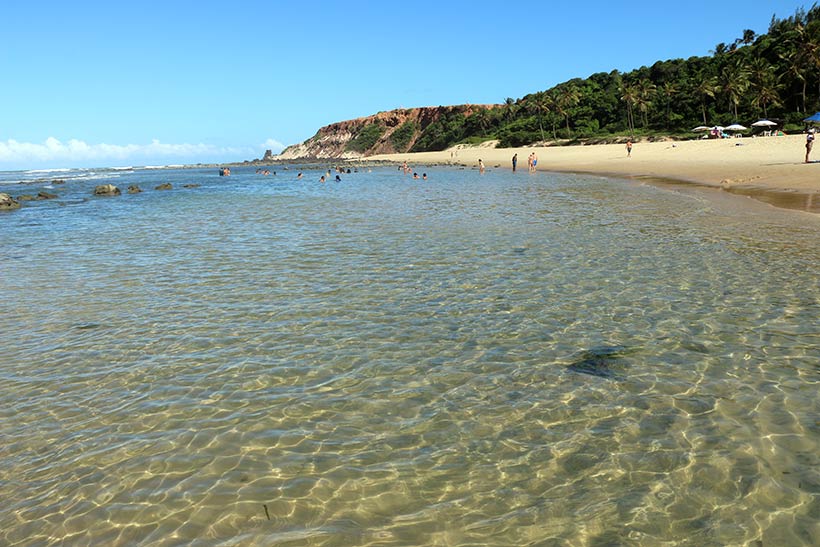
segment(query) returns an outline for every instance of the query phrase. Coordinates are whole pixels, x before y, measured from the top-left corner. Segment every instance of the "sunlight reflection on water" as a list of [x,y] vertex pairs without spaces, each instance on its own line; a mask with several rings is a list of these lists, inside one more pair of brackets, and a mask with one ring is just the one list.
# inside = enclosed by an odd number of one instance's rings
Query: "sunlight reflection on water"
[[[38,204],[1,217],[0,267],[6,296],[0,304],[0,329],[6,336],[0,360],[0,496],[7,506],[0,519],[0,544],[19,545],[100,544],[115,545],[522,545],[527,544],[816,545],[820,504],[818,398],[820,222],[816,217],[735,202],[737,198],[581,176],[430,169],[430,181],[410,181],[390,169],[344,175],[341,183],[319,184],[311,171],[298,183],[289,171],[270,178],[239,170],[228,181],[202,170],[120,174],[116,184],[141,183],[145,193],[108,199],[86,199],[97,180],[67,184],[58,202]],[[165,180],[175,185],[169,193],[150,190]]]

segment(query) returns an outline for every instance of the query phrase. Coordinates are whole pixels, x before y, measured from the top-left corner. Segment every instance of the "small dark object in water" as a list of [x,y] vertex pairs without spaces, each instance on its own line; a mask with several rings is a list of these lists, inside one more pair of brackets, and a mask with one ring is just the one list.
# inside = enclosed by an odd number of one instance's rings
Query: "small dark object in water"
[[567,367],[571,371],[604,378],[617,378],[618,376],[613,367],[617,362],[618,358],[626,353],[626,348],[622,346],[598,346],[582,352],[577,359],[572,364]]
[[270,521],[270,517],[267,505],[265,504],[263,504],[263,507],[268,521]]
[[74,327],[76,330],[88,330],[98,328],[102,325],[95,323],[88,323],[84,324],[78,325]]

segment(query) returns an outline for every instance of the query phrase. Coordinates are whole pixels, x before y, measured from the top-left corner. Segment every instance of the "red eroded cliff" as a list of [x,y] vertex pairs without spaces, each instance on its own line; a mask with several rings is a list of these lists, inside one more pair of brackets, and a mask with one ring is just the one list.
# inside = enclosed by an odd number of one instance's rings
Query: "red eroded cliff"
[[458,105],[454,106],[423,107],[392,110],[365,117],[334,123],[321,128],[314,136],[300,144],[289,146],[276,159],[360,158],[376,154],[404,152],[410,150],[419,138],[429,126],[444,116],[455,114],[461,114],[468,117],[479,111],[495,108],[500,105]]

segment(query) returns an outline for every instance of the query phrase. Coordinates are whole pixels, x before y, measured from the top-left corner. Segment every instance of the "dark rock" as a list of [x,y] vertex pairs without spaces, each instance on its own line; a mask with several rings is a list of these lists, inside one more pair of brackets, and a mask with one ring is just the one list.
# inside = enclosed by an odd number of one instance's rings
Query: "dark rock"
[[155,187],[155,190],[171,190],[173,187],[171,183],[164,183]]
[[582,352],[578,355],[572,364],[567,367],[571,371],[578,373],[605,378],[616,379],[620,379],[619,371],[623,366],[623,362],[619,359],[630,351],[622,346],[598,346]]
[[131,185],[129,186],[128,186],[127,190],[129,194],[134,194],[141,193],[142,191],[140,187],[136,185]]
[[40,200],[56,199],[58,197],[56,194],[52,194],[44,191],[40,191],[35,199]]
[[19,208],[20,206],[19,202],[15,200],[9,195],[4,193],[0,193],[0,210],[10,210]]
[[105,184],[96,186],[94,191],[94,195],[109,196],[120,195],[121,193],[119,188],[111,184]]
[[31,195],[21,195],[17,197],[17,201],[31,201],[35,199],[35,197]]
[[183,187],[186,188],[196,188],[200,187],[200,184],[191,183],[189,184],[184,184]]
[[65,184],[65,180],[61,179],[56,179],[52,181],[52,184],[58,185],[63,184]]

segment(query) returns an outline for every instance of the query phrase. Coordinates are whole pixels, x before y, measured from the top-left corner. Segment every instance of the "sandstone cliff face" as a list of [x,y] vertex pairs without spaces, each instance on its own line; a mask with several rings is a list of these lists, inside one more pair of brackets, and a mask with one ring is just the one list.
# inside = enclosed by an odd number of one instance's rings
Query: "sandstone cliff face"
[[[286,148],[277,158],[282,160],[305,159],[354,159],[379,154],[402,152],[410,150],[424,130],[431,124],[445,115],[460,113],[468,117],[479,110],[494,108],[499,105],[459,105],[451,106],[425,107],[393,110],[366,117],[335,123],[321,128],[315,136],[299,144]],[[370,129],[378,135],[372,144],[361,136]],[[398,140],[394,134],[398,131],[402,131],[402,138]],[[397,149],[396,144],[397,139],[402,149]],[[364,139],[366,147],[360,146]]]

